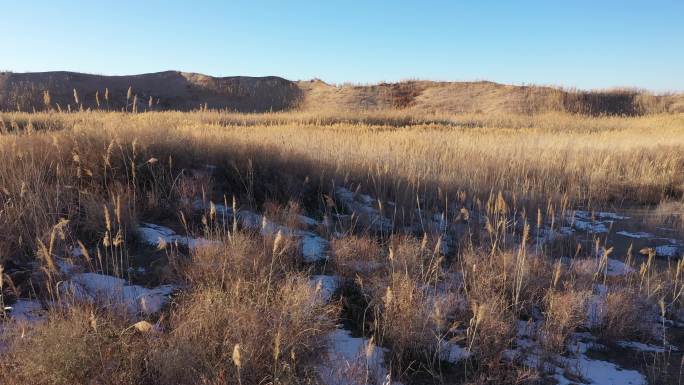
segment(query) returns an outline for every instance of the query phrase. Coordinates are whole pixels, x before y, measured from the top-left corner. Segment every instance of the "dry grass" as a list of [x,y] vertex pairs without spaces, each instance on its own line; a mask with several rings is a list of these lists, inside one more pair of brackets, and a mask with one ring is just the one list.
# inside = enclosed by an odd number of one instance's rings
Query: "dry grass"
[[586,313],[587,301],[591,293],[587,291],[579,292],[571,290],[558,292],[554,291],[549,291],[545,300],[545,320],[543,328],[540,331],[540,337],[543,342],[545,348],[552,352],[562,353],[565,350],[567,341],[571,334],[586,322]]
[[131,329],[127,319],[116,314],[89,307],[78,306],[65,311],[56,310],[52,312],[48,320],[29,329],[21,325],[3,330],[3,341],[9,341],[9,346],[0,365],[0,382],[10,385],[21,384],[52,385],[85,384],[94,382],[106,384],[135,383],[145,372],[144,347],[148,343]]
[[481,113],[536,114],[553,111],[585,114],[590,115],[634,115],[681,111],[681,95],[655,95],[643,90],[629,89],[615,89],[586,91],[542,86],[518,86],[499,84],[487,81],[471,82],[436,82],[416,80],[410,80],[397,83],[384,83],[367,85],[359,84],[347,84],[332,86],[315,80],[298,82],[305,96],[301,107],[306,110],[315,111],[327,110],[336,111],[344,110],[353,111],[396,109],[404,109],[416,114],[435,111],[450,113]]
[[213,384],[237,383],[254,384],[269,381],[276,383],[287,383],[310,376],[305,366],[324,345],[324,336],[333,328],[338,309],[335,305],[328,305],[321,298],[320,289],[310,284],[308,278],[296,270],[296,245],[281,236],[261,238],[249,233],[225,233],[229,237],[223,241],[192,252],[191,260],[178,264],[179,273],[193,289],[182,295],[172,313],[168,325],[170,333],[151,354],[149,359],[156,371],[157,384],[195,384],[198,380]]
[[[249,195],[257,201],[301,195],[327,186],[330,178],[354,177],[379,198],[411,205],[419,195],[427,200],[426,205],[437,205],[461,191],[484,200],[491,191],[501,191],[522,203],[567,199],[577,204],[657,203],[664,199],[681,199],[684,181],[680,171],[684,161],[684,123],[680,115],[659,115],[637,118],[589,118],[555,114],[529,117],[478,117],[474,127],[419,123],[399,129],[344,122],[344,116],[328,126],[325,116],[313,117],[306,113],[249,115],[242,118],[255,121],[254,126],[232,125],[241,117],[208,112],[191,114],[159,113],[128,115],[105,113],[22,115],[24,119],[66,120],[65,130],[29,131],[0,136],[0,187],[1,225],[14,230],[0,238],[0,250],[5,257],[19,250],[30,251],[36,238],[43,236],[60,217],[80,218],[83,211],[99,214],[97,202],[110,201],[117,195],[133,200],[129,205],[138,212],[174,210],[183,192],[176,179],[186,170],[210,163],[222,167],[234,192]],[[399,212],[395,215],[410,219],[412,212]],[[2,119],[18,121],[16,114],[8,114]],[[392,112],[376,116],[382,120]],[[308,175],[309,185],[300,182]]]
[[388,277],[388,283],[384,290],[379,284],[373,293],[374,319],[374,333],[381,344],[390,348],[391,363],[397,373],[425,370],[430,371],[437,367],[441,349],[459,303],[457,292],[451,291],[438,295],[403,273],[395,273]]
[[[338,321],[338,300],[326,305],[306,277],[314,271],[335,272],[344,280],[341,303],[354,326],[386,348],[393,375],[408,381],[426,373],[435,380],[477,383],[521,383],[538,381],[537,373],[504,357],[515,346],[518,320],[536,320],[542,325],[535,337],[549,355],[565,352],[570,335],[585,328],[588,306],[603,284],[607,292],[600,303],[601,321],[590,330],[598,337],[611,341],[629,338],[652,341],[643,314],[674,313],[682,307],[684,263],[657,267],[652,258],[632,263],[635,273],[609,278],[605,271],[606,257],[559,263],[553,250],[536,248],[532,216],[559,222],[569,208],[654,203],[671,226],[681,229],[680,201],[684,192],[684,118],[680,115],[654,115],[642,117],[589,117],[561,114],[484,116],[410,113],[406,112],[233,114],[208,112],[127,114],[86,112],[0,115],[8,132],[0,135],[0,256],[4,263],[38,260],[43,272],[16,277],[18,292],[54,299],[59,278],[53,259],[64,255],[68,246],[82,241],[103,258],[87,267],[121,276],[134,249],[134,229],[138,220],[170,222],[216,242],[190,252],[171,247],[166,252],[166,278],[184,287],[172,306],[148,319],[165,330],[152,336],[131,331],[131,320],[100,308],[54,309],[47,323],[3,335],[9,350],[0,367],[0,379],[9,384],[134,383],[165,384],[240,384],[316,382],[312,369],[324,344],[324,337]],[[299,215],[305,213],[326,216],[318,231],[331,239],[331,258],[327,264],[303,265],[300,246],[293,237],[239,230],[210,208],[198,215],[195,199],[231,204],[235,195],[236,207],[251,208],[292,229],[303,229]],[[335,221],[338,208],[333,187],[353,183],[379,200],[371,204],[397,223],[396,234],[371,234]],[[440,359],[440,350],[447,340],[457,341],[472,353],[454,378]],[[444,256],[441,234],[421,222],[432,213],[459,213],[448,218],[455,251]],[[401,235],[399,225],[420,225]],[[216,172],[208,174],[206,165],[216,165]]]
[[386,259],[380,246],[377,241],[366,236],[358,236],[352,235],[347,237],[332,240],[331,244],[331,248],[337,273],[341,276],[346,278],[353,279],[358,275],[365,277],[373,276],[375,271],[384,267],[384,263]]
[[0,379],[7,384],[90,384],[94,382],[106,384],[257,384],[267,380],[276,383],[297,383],[314,377],[308,366],[314,355],[324,347],[324,336],[334,327],[338,309],[322,300],[320,289],[310,284],[308,278],[294,269],[285,259],[294,257],[286,249],[263,243],[250,234],[234,233],[226,243],[198,250],[193,254],[191,263],[176,263],[177,273],[193,288],[182,294],[169,312],[169,319],[165,321],[163,315],[156,323],[168,332],[162,333],[156,330],[137,332],[132,320],[114,306],[110,311],[77,305],[65,310],[52,308],[48,321],[26,329],[25,325],[10,325],[0,342],[7,342],[7,354],[0,365]]
[[599,312],[601,322],[596,326],[598,334],[607,339],[612,340],[645,339],[652,338],[654,325],[652,319],[649,324],[650,315],[657,313],[654,304],[650,303],[641,295],[627,288],[622,287],[618,290],[610,292],[605,296],[605,301]]
[[[289,378],[306,376],[305,365],[311,361],[312,355],[323,348],[325,341],[323,337],[333,326],[334,308],[322,304],[315,289],[311,287],[306,279],[292,277],[268,292],[267,286],[255,287],[253,282],[235,280],[224,290],[205,288],[197,290],[182,299],[170,320],[170,334],[151,353],[149,358],[159,384],[194,384],[200,381],[213,384],[234,383],[256,384],[264,381],[283,382],[287,383]],[[240,363],[234,362],[233,351],[239,344]]]

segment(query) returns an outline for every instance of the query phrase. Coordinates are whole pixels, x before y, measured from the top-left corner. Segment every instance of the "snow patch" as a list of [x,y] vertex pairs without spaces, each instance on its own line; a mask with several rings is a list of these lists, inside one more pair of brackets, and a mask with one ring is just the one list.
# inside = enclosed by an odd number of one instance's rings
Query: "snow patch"
[[[578,383],[577,378],[580,378],[582,383],[602,385],[647,385],[646,378],[638,371],[624,369],[611,362],[589,358],[586,353],[591,349],[604,348],[603,346],[596,343],[596,338],[588,333],[575,333],[570,336],[567,347],[567,354],[550,356],[544,352],[536,338],[538,329],[544,322],[540,320],[531,321],[519,321],[517,326],[516,348],[506,351],[504,355],[507,359],[520,362],[529,367],[538,369],[561,384],[569,385]],[[596,294],[589,301],[588,323],[600,323],[602,316],[601,312],[604,297],[608,290],[606,286],[598,284],[594,289]]]
[[609,276],[617,276],[626,275],[635,272],[634,269],[623,262],[615,259],[609,258],[607,262],[607,270],[606,274]]
[[153,314],[159,312],[168,301],[170,294],[174,291],[175,287],[171,285],[164,285],[150,289],[137,285],[128,285],[124,279],[111,276],[94,273],[82,273],[73,275],[70,280],[65,284],[65,290],[69,290],[77,300],[91,301],[100,303],[106,306],[119,304],[125,306],[129,313],[134,314]]
[[538,230],[536,239],[538,245],[548,244],[554,241],[568,237],[574,234],[575,230],[572,228],[567,226],[563,226],[556,230],[549,227],[542,228]]
[[620,341],[616,343],[623,348],[637,350],[643,352],[663,353],[667,350],[663,347],[650,344],[647,344],[635,341]]
[[[313,263],[327,259],[327,255],[328,241],[314,233],[310,231],[294,229],[288,227],[271,221],[264,216],[248,210],[238,210],[237,215],[238,222],[245,228],[253,230],[258,230],[262,236],[272,236],[280,232],[285,236],[297,238],[302,249],[302,254],[306,263]],[[224,205],[212,203],[218,217],[228,219],[233,217],[233,209]],[[316,220],[299,214],[298,218],[300,222],[308,226],[313,226],[319,224]],[[201,200],[195,203],[196,209],[204,209],[205,207]]]
[[604,212],[600,211],[596,212],[592,212],[581,210],[575,210],[575,216],[585,219],[590,219],[594,217],[601,220],[622,220],[629,219],[629,217],[625,216],[612,212]]
[[318,225],[319,223],[317,220],[304,215],[297,215],[297,220],[302,224],[309,227]]
[[81,247],[77,246],[72,248],[71,248],[69,252],[70,256],[71,256],[75,258],[79,258],[85,256],[85,254]]
[[680,250],[679,246],[669,245],[663,245],[659,246],[656,246],[655,249],[656,256],[667,257],[678,257],[680,252]]
[[34,300],[24,299],[18,299],[13,305],[5,307],[5,311],[8,312],[11,319],[18,322],[26,322],[30,323],[40,321],[44,319],[46,315],[46,311],[44,310],[40,301],[33,299]]
[[639,239],[642,238],[650,238],[654,237],[654,235],[650,233],[644,232],[634,232],[622,231],[618,231],[616,234],[631,238]]
[[370,341],[365,338],[352,337],[349,331],[341,329],[336,329],[327,335],[327,348],[322,361],[316,368],[318,374],[323,384],[330,385],[345,385],[368,384],[374,385],[387,384],[398,384],[389,380],[384,361],[384,349],[373,345],[369,345]]
[[[572,348],[577,357],[564,359],[564,366],[590,383],[599,385],[647,385],[645,377],[639,372],[634,370],[627,370],[607,361],[590,359],[586,355],[586,353],[592,345],[582,342],[576,342]],[[561,373],[557,373],[555,377],[559,380],[559,384],[573,384],[577,382],[568,379]]]
[[337,187],[335,191],[337,197],[340,202],[347,211],[358,215],[363,224],[367,226],[370,229],[377,232],[390,232],[393,228],[393,224],[391,220],[383,216],[379,210],[373,207],[374,200],[369,196],[364,194],[358,194],[358,196],[348,189],[344,187]]
[[328,247],[328,241],[312,232],[308,231],[293,229],[276,223],[269,220],[265,217],[247,210],[239,211],[237,216],[243,226],[255,230],[259,229],[262,236],[271,236],[280,232],[284,235],[290,237],[298,238],[302,250],[302,254],[306,263],[313,263],[327,259],[326,251]]
[[[546,356],[537,342],[526,336],[519,335],[516,341],[517,349],[506,351],[504,356],[510,360],[518,360],[526,366],[539,369],[557,381],[557,383],[566,385],[577,384],[576,377],[580,377],[583,383],[601,385],[647,385],[646,378],[638,371],[624,369],[610,362],[592,359],[587,356],[587,350],[601,346],[593,342],[594,337],[587,333],[574,333],[569,342],[567,355]],[[519,327],[519,333],[527,329]],[[568,373],[573,375],[568,379]]]
[[440,358],[445,361],[454,364],[467,359],[471,357],[471,352],[466,348],[451,342],[447,342],[444,347],[440,353]]
[[577,210],[567,220],[575,229],[590,233],[607,233],[613,221],[620,220],[629,219],[629,217],[610,212],[592,212]]
[[311,233],[303,233],[301,240],[302,254],[305,262],[312,263],[326,259],[325,250],[329,243],[321,237]]
[[608,292],[608,288],[602,284],[596,284],[594,287],[594,294],[587,300],[587,318],[585,322],[585,326],[590,329],[593,329],[601,326],[604,320],[605,314],[605,308],[604,304],[606,295]]
[[59,258],[55,258],[55,263],[62,274],[68,274],[66,275],[73,273],[77,268],[77,266],[75,265],[70,261],[66,259],[57,257]]
[[578,230],[590,233],[608,233],[608,228],[606,224],[602,222],[595,222],[578,219],[574,219],[572,224],[574,228]]
[[182,236],[177,234],[171,229],[167,227],[149,223],[142,223],[138,230],[138,234],[143,242],[149,245],[161,248],[168,244],[177,244],[188,247],[190,249],[195,249],[208,246],[216,242],[201,238],[194,238],[186,236]]
[[310,278],[310,284],[314,287],[320,290],[321,296],[325,303],[329,302],[334,294],[338,289],[340,285],[340,281],[339,277],[335,276],[323,275],[315,275]]

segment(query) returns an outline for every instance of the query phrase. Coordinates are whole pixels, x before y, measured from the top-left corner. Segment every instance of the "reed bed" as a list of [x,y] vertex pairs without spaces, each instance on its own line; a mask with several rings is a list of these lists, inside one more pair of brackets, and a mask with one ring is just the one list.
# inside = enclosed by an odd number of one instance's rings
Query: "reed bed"
[[[30,266],[30,278],[0,274],[0,304],[17,295],[38,295],[49,309],[49,317],[37,326],[15,325],[3,329],[0,347],[9,351],[0,364],[0,382],[11,384],[284,384],[317,383],[316,362],[326,347],[325,336],[342,322],[384,349],[389,378],[409,383],[544,383],[544,364],[567,352],[572,335],[583,330],[609,343],[630,339],[654,343],[652,314],[660,315],[663,341],[669,336],[664,320],[675,316],[684,306],[684,262],[658,267],[653,252],[643,259],[613,255],[598,238],[594,249],[578,252],[567,262],[556,249],[534,246],[544,220],[564,217],[569,209],[658,205],[660,212],[681,205],[684,186],[684,115],[662,114],[637,117],[591,117],[563,114],[485,116],[412,114],[405,111],[242,114],[214,111],[129,113],[83,111],[75,113],[0,113],[0,265]],[[83,269],[124,277],[130,256],[139,252],[133,231],[139,221],[173,222],[190,234],[201,234],[211,243],[191,251],[170,245],[161,251],[166,264],[157,279],[183,287],[163,312],[145,318],[154,333],[140,332],[134,319],[110,308],[84,304],[63,307],[62,277],[55,262],[71,244],[93,251]],[[459,213],[447,219],[458,226],[456,251],[444,252],[442,236],[423,227],[422,235],[362,231],[354,215],[335,232],[320,224],[316,230],[330,240],[330,259],[321,265],[303,265],[297,244],[286,233],[265,234],[238,226],[236,221],[220,220],[215,205],[197,215],[194,199],[257,211],[292,229],[304,226],[296,219],[303,213],[330,219],[341,208],[335,197],[336,186],[354,186],[373,197],[379,213],[414,225],[423,212]],[[540,345],[538,368],[505,357],[516,346],[520,324],[534,320],[543,325],[530,336]],[[646,365],[656,384],[677,381],[667,352]],[[314,273],[334,274],[341,282],[332,302],[321,301],[321,290],[307,280]],[[468,350],[468,358],[455,364],[445,363],[442,350],[448,341]],[[600,320],[587,324],[587,313],[600,288],[604,293]],[[609,277],[608,262],[613,257],[624,259],[630,273]],[[371,375],[368,370],[348,383],[368,383]]]

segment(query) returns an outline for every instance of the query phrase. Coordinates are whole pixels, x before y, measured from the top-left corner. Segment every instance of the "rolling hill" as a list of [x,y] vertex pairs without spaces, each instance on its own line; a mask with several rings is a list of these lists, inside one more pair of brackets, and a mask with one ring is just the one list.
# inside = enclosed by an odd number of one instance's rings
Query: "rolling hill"
[[320,80],[292,81],[278,77],[214,77],[200,74],[173,71],[129,76],[107,76],[68,72],[19,73],[0,72],[0,111],[62,109],[151,110],[191,110],[200,108],[223,109],[244,112],[258,112],[291,110],[322,111],[355,111],[383,109],[401,109],[430,113],[518,113],[525,114],[558,111],[595,115],[638,115],[656,112],[684,112],[684,96],[680,94],[656,95],[643,91],[628,89],[596,91],[567,90],[543,86],[514,86],[485,81],[473,82],[453,82],[409,81],[368,85],[331,85]]

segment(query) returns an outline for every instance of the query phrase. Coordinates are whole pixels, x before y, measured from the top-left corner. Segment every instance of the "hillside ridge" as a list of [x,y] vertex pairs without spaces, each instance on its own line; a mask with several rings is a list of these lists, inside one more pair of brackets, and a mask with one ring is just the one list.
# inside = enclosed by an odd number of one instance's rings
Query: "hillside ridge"
[[624,89],[592,91],[568,90],[547,86],[502,84],[489,81],[454,82],[415,80],[367,85],[333,85],[318,79],[293,81],[276,76],[253,77],[249,76],[216,77],[197,73],[170,70],[161,72],[133,75],[100,75],[63,71],[24,73],[0,72],[0,111],[99,109],[125,111],[219,109],[243,112],[259,112],[297,110],[319,111],[323,110],[348,111],[399,109],[430,113],[511,113],[528,114],[559,111],[592,115],[638,115],[661,112],[684,112],[684,94],[655,95],[642,90]]

